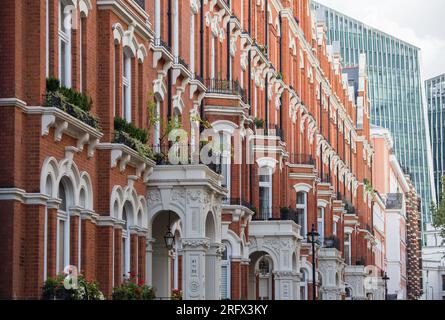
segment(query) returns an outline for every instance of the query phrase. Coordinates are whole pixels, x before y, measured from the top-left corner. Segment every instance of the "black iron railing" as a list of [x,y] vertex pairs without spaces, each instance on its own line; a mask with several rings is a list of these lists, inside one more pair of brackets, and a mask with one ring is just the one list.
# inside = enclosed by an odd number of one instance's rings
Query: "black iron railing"
[[141,8],[145,10],[145,0],[135,0],[135,1]]
[[388,195],[387,193],[386,208],[387,209],[395,209],[395,210],[399,209],[399,210],[403,208],[403,194],[401,193],[389,193]]
[[289,161],[291,164],[302,165],[315,165],[315,161],[311,154],[290,154],[289,157]]
[[238,81],[233,81],[218,79],[208,79],[206,80],[206,84],[209,93],[227,94],[232,95],[237,95],[241,97],[243,102],[247,103],[247,97],[245,91],[240,85]]
[[241,206],[245,207],[251,210],[255,209],[254,208],[253,205],[249,202],[240,198],[234,198],[224,197],[222,201],[222,202],[224,205]]
[[331,181],[331,176],[328,174],[322,174],[320,178],[320,182],[323,183],[331,183],[332,179]]
[[62,95],[58,93],[54,92],[48,92],[43,95],[44,103],[45,107],[52,107],[57,108],[63,111],[77,119],[92,127],[96,129],[100,129],[100,125],[98,119],[89,113],[80,108],[80,107],[65,101]]
[[182,144],[157,144],[152,146],[153,153],[154,153],[153,157],[157,165],[177,165],[200,164],[206,165],[216,173],[221,174],[222,159],[222,154],[219,152],[208,153],[205,158],[201,158],[201,150],[200,145]]
[[199,75],[195,74],[194,77],[194,79],[200,82],[204,85],[205,85],[205,83],[203,77]]
[[171,52],[171,47],[169,46],[167,42],[166,42],[160,38],[155,38],[154,41],[155,46],[160,47],[164,47],[167,51]]
[[182,66],[188,70],[189,68],[189,66],[182,57],[178,56],[176,57],[174,57],[174,63],[177,64],[181,65]]
[[274,124],[270,124],[269,126],[264,129],[264,131],[265,135],[269,136],[273,136],[278,137],[282,140],[280,141],[284,141],[284,132],[278,125]]
[[335,236],[329,236],[324,239],[324,243],[323,244],[325,248],[334,248],[340,251],[341,247],[341,243],[340,238],[339,238]]
[[356,212],[355,208],[349,201],[345,201],[345,209],[347,212],[347,214],[355,214]]

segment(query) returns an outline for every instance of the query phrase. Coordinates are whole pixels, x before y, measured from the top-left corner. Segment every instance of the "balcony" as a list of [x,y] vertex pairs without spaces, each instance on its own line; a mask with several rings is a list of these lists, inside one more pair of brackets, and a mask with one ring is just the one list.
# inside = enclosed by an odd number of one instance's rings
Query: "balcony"
[[173,72],[172,77],[172,83],[176,83],[177,79],[181,76],[183,78],[181,87],[182,86],[184,86],[184,82],[185,83],[190,79],[192,75],[189,66],[182,57],[176,55],[173,59],[173,63],[172,68]]
[[334,248],[340,251],[341,249],[341,239],[335,236],[328,236],[330,237],[326,237],[323,241],[323,247],[326,248]]
[[393,210],[401,210],[403,207],[403,194],[401,193],[389,193],[388,195],[387,193],[386,208],[386,209]]
[[290,163],[294,165],[304,165],[313,166],[315,165],[315,161],[312,155],[306,154],[290,154],[288,158]]
[[284,141],[284,131],[278,126],[279,125],[274,124],[270,125],[264,129],[264,132],[266,136],[272,136],[279,137],[281,141]]
[[330,184],[332,183],[332,179],[330,175],[328,174],[322,174],[320,178],[320,183],[326,184]]
[[219,175],[221,174],[222,155],[219,153],[209,154],[207,159],[201,159],[199,145],[183,144],[158,144],[151,147],[154,153],[153,158],[157,165],[163,166],[182,165],[205,165],[214,172]]
[[213,94],[218,94],[238,96],[243,102],[247,104],[247,97],[244,89],[240,85],[238,81],[233,81],[218,79],[206,79],[207,92]]
[[224,214],[230,214],[232,217],[232,222],[237,222],[243,217],[250,216],[254,215],[255,210],[256,210],[250,202],[244,200],[239,198],[235,198],[223,197],[222,202],[222,209]]
[[44,106],[51,108],[51,107],[60,109],[68,114],[95,129],[100,130],[99,122],[97,118],[92,115],[78,106],[71,103],[66,100],[68,99],[58,92],[47,92],[44,96]]
[[297,211],[291,208],[283,207],[273,207],[271,208],[262,208],[257,212],[255,214],[253,218],[254,221],[292,221],[299,225],[301,222],[301,218]]

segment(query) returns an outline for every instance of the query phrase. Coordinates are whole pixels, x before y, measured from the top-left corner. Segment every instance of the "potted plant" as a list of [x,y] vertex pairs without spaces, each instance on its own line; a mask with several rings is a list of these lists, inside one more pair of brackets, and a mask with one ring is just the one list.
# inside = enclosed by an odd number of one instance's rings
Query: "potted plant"
[[172,289],[172,294],[171,296],[172,300],[182,300],[182,291],[178,289],[174,289],[173,291]]

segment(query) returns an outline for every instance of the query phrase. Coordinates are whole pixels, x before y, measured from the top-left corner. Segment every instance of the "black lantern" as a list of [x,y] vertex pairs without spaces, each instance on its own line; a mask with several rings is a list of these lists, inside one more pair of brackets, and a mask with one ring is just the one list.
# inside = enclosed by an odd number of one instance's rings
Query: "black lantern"
[[387,274],[386,271],[384,275],[382,278],[383,282],[384,280],[385,290],[385,300],[388,300],[388,288],[387,283],[390,279]]
[[170,211],[169,213],[169,223],[167,227],[168,229],[167,233],[164,236],[164,238],[165,244],[168,250],[172,250],[174,246],[175,242],[175,236],[172,234],[170,226],[171,225],[170,218]]

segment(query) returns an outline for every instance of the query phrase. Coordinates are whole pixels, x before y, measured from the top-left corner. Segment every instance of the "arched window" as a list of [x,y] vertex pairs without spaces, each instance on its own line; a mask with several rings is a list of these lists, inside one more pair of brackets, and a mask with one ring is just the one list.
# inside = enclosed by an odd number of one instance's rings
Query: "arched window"
[[122,218],[124,222],[124,227],[122,233],[122,250],[121,261],[123,273],[124,278],[129,276],[130,274],[130,255],[131,251],[130,242],[130,224],[128,220],[128,212],[126,204],[123,209]]
[[260,190],[259,189],[260,203],[260,214],[262,219],[265,220],[272,218],[272,171],[269,167],[260,168],[259,186]]
[[62,179],[59,185],[58,193],[58,197],[60,202],[58,213],[57,223],[56,258],[56,269],[58,273],[63,272],[64,268],[70,264],[70,223],[69,208],[72,202],[73,197],[71,193],[72,189],[69,186],[69,181]]
[[344,238],[344,254],[345,262],[347,265],[351,265],[352,264],[351,251],[351,233],[346,233],[345,231]]
[[221,155],[221,174],[223,177],[222,185],[229,190],[228,194],[230,195],[231,167],[231,136],[223,132],[219,132],[219,140],[220,146],[219,151]]
[[297,195],[297,205],[296,210],[297,208],[297,213],[298,223],[301,227],[300,231],[300,235],[304,238],[308,237],[307,236],[308,229],[307,228],[307,193],[305,192],[298,192]]
[[131,97],[131,88],[132,82],[131,57],[129,53],[124,50],[123,58],[122,89],[123,112],[122,113],[127,122],[132,122],[131,107],[132,102]]
[[324,241],[324,229],[325,209],[324,207],[318,207],[317,220],[317,230],[319,234],[319,241],[322,245]]
[[308,273],[306,269],[300,269],[301,278],[300,283],[300,300],[308,300]]
[[262,258],[259,263],[259,273],[264,276],[270,274],[270,266],[269,262],[266,258]]
[[58,29],[59,55],[59,78],[62,86],[70,88],[72,83],[71,69],[72,59],[71,49],[72,45],[71,39],[72,25],[72,10],[71,6],[65,4],[63,0],[59,0]]
[[230,244],[226,243],[224,243],[224,251],[222,255],[221,262],[221,298],[222,300],[226,300],[231,298],[231,250]]

